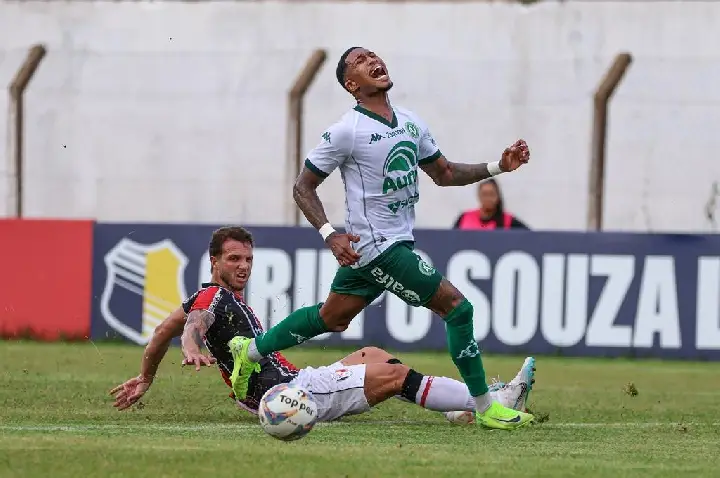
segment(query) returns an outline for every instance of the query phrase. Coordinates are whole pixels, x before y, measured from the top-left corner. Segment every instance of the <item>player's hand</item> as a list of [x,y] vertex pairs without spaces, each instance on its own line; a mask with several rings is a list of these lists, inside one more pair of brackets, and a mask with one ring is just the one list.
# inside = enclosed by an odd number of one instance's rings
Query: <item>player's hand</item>
[[129,380],[124,383],[117,386],[110,391],[110,395],[113,395],[115,399],[114,407],[118,409],[118,411],[124,410],[130,407],[134,404],[145,394],[152,384],[152,379],[140,376],[129,379]]
[[327,237],[326,242],[340,265],[341,266],[349,266],[359,261],[360,256],[352,247],[351,243],[356,243],[360,241],[360,237],[358,235],[350,234],[343,234],[334,232]]
[[530,155],[529,148],[524,140],[520,139],[512,145],[504,150],[500,163],[500,168],[505,172],[514,171],[524,164],[529,163]]
[[182,366],[191,365],[195,365],[195,370],[199,372],[202,366],[211,366],[216,363],[216,359],[211,356],[206,356],[199,352],[184,352],[185,357],[182,362]]

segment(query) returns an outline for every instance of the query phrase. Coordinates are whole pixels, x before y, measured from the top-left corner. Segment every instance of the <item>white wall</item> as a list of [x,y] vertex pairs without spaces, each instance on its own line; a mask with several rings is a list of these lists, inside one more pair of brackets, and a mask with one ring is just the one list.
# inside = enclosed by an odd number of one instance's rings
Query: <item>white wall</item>
[[[522,171],[502,178],[508,207],[535,228],[583,229],[585,225],[593,89],[617,52],[630,50],[636,58],[611,105],[606,219],[609,230],[710,230],[704,211],[714,181],[720,180],[720,48],[720,2],[621,2],[545,3],[530,7],[503,4],[261,3],[82,3],[0,3],[0,84],[7,84],[29,45],[44,41],[50,51],[28,91],[26,212],[32,216],[96,217],[102,220],[224,222],[237,221],[249,224],[282,224],[292,212],[286,162],[286,92],[314,47],[328,48],[330,58],[307,96],[305,150],[352,102],[334,80],[334,63],[347,45],[366,45],[386,58],[396,85],[392,99],[425,117],[445,154],[453,160],[480,162],[497,159],[504,146],[521,136],[531,144],[533,163]],[[474,206],[474,188],[440,189],[424,179],[417,223],[424,227],[448,227],[461,209]],[[343,201],[339,178],[333,176],[321,192],[333,221],[342,223]]]

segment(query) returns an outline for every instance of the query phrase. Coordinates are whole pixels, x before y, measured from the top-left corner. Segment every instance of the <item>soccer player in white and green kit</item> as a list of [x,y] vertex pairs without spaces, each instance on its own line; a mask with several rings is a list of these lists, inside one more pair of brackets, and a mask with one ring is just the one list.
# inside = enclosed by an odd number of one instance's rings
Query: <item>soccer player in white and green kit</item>
[[[438,186],[460,186],[475,183],[504,172],[513,171],[529,160],[529,149],[521,139],[503,152],[501,160],[493,163],[469,164],[451,163],[443,156],[424,122],[410,111],[391,105],[387,93],[393,87],[385,63],[376,54],[362,47],[354,47],[347,50],[339,60],[336,72],[337,80],[357,100],[357,105],[323,133],[320,144],[309,153],[293,191],[297,205],[326,242],[340,264],[326,302],[298,309],[280,323],[254,339],[235,337],[229,344],[235,362],[231,379],[235,395],[241,400],[247,392],[248,378],[262,357],[298,344],[320,334],[345,330],[353,318],[386,289],[410,305],[427,307],[446,322],[448,349],[454,362],[475,400],[477,422],[488,428],[513,430],[533,421],[532,415],[508,408],[493,400],[489,394],[480,352],[473,335],[473,307],[453,285],[413,251],[415,206],[419,199],[418,169],[422,169]],[[346,233],[336,232],[329,223],[316,189],[336,169],[340,170],[346,193]]]

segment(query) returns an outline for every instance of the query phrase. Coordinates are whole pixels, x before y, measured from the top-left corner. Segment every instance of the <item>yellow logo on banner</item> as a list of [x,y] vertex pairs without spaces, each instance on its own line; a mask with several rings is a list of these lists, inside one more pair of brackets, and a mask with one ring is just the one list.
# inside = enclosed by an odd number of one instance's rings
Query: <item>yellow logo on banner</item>
[[[184,272],[188,262],[187,258],[172,241],[167,240],[147,245],[124,238],[106,254],[104,259],[107,269],[106,283],[100,301],[101,314],[110,327],[127,338],[139,344],[146,344],[157,326],[173,311],[180,306],[186,294],[184,282]],[[117,301],[115,296],[122,295],[123,299]]]

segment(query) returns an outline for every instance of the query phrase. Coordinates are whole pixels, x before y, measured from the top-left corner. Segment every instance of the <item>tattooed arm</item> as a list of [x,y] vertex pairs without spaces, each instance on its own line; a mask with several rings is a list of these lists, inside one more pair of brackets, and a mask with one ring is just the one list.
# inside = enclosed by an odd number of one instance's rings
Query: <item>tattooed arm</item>
[[297,205],[307,219],[310,224],[319,230],[328,220],[323,205],[317,193],[317,189],[324,180],[324,178],[313,172],[305,165],[302,170],[295,183],[293,189],[293,197]]
[[198,372],[202,365],[211,366],[216,360],[212,357],[205,356],[201,352],[201,348],[203,344],[203,337],[215,320],[214,316],[210,311],[198,309],[199,310],[193,310],[188,314],[186,323],[181,338],[182,351],[184,356],[183,365],[187,365],[194,364]]
[[[319,231],[325,225],[329,223],[321,201],[316,190],[325,178],[318,171],[314,171],[306,164],[296,181],[293,190],[293,196],[298,206],[310,223]],[[341,266],[348,266],[360,260],[360,255],[353,249],[351,244],[360,240],[359,236],[351,234],[341,234],[333,230],[325,240],[331,250]]]
[[421,165],[421,167],[432,179],[434,183],[440,186],[462,186],[478,182],[493,176],[488,172],[487,163],[475,164],[451,163],[443,155],[435,161],[429,164]]
[[[443,155],[434,161],[427,164],[421,164],[421,167],[433,180],[438,186],[461,186],[475,183],[499,174],[497,168],[502,172],[508,172],[513,171],[529,161],[529,150],[524,140],[519,140],[511,146],[505,149],[499,162],[494,163],[467,164],[450,162]],[[488,168],[495,169],[495,174],[491,174]]]

